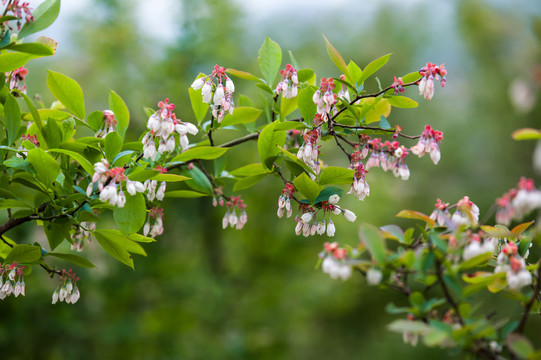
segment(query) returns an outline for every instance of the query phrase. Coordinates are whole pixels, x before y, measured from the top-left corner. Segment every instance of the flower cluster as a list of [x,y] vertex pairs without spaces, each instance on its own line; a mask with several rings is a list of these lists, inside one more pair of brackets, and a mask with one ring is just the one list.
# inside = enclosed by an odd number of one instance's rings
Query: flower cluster
[[0,299],[3,299],[10,295],[17,297],[21,295],[25,296],[25,286],[23,272],[24,266],[20,266],[15,261],[14,263],[5,265],[3,267],[0,263]]
[[449,205],[449,203],[445,203],[441,201],[442,200],[438,198],[436,203],[435,206],[435,210],[431,213],[430,218],[436,222],[440,226],[444,226],[448,222],[451,217],[448,209]]
[[[302,233],[304,237],[312,236],[316,234],[321,235],[325,233],[332,238],[335,234],[336,228],[330,214],[338,215],[342,214],[348,221],[353,222],[356,220],[356,215],[351,211],[347,209],[344,209],[337,205],[340,198],[337,194],[334,194],[329,197],[328,201],[323,201],[317,204],[317,209],[307,204],[301,203],[299,206],[299,215],[297,215],[295,219],[297,223],[295,229],[296,236]],[[323,213],[323,219],[319,221],[317,219],[317,215],[321,209]],[[328,217],[328,221],[324,220]]]
[[278,94],[282,93],[282,96],[286,98],[293,98],[297,96],[298,92],[298,85],[299,83],[297,75],[297,71],[291,64],[287,64],[285,69],[281,70],[280,74],[282,77],[276,88],[276,93]]
[[[39,147],[40,145],[39,141],[37,140],[37,136],[36,134],[32,135],[28,134],[23,134],[20,138],[24,141],[28,141],[34,145],[35,147]],[[16,154],[17,157],[22,158],[22,154],[20,153],[26,154],[28,149],[27,149],[21,144],[17,150],[19,151]]]
[[147,220],[143,228],[143,233],[145,236],[149,235],[153,238],[157,236],[162,234],[164,230],[163,223],[163,209],[161,208],[154,207],[150,209]]
[[83,249],[85,240],[90,241],[90,237],[92,232],[96,230],[96,222],[81,222],[81,225],[75,225],[76,228],[74,233],[70,235],[73,242],[71,246],[71,250],[75,250],[80,253]]
[[[143,185],[137,182],[131,182],[135,188],[136,191],[143,192],[145,189],[147,192],[147,200],[152,201],[155,199],[159,201],[162,201],[165,195],[166,186],[166,182],[162,181],[158,187],[158,180],[146,180]],[[140,187],[139,184],[143,187],[143,191],[139,191]]]
[[240,195],[236,197],[231,197],[225,204],[227,210],[224,216],[222,221],[222,225],[224,229],[229,226],[238,230],[241,230],[247,222],[247,214],[245,209],[247,205],[243,202]]
[[323,121],[328,121],[328,115],[336,102],[337,96],[333,92],[335,86],[333,78],[321,78],[320,88],[313,94],[313,101],[317,107],[317,114],[321,115]]
[[[24,17],[27,22],[34,22],[34,16],[32,15],[31,8],[29,8],[30,2],[22,2],[22,4],[20,0],[11,0],[8,2],[8,0],[2,0],[3,5],[5,6],[7,2],[8,4],[5,10],[4,14],[11,12],[14,16],[18,18],[17,23],[17,29],[20,30],[22,25],[20,20]],[[3,24],[7,25],[7,21]]]
[[[124,174],[125,170],[123,167],[118,167],[109,169],[109,164],[106,159],[103,159],[99,162],[94,164],[94,168],[95,172],[93,176],[92,181],[87,188],[87,196],[91,195],[94,189],[94,185],[97,183],[98,188],[100,192],[99,199],[104,202],[109,202],[109,204],[113,206],[124,207],[126,200],[126,198],[122,190],[121,182],[128,179]],[[121,185],[119,190],[117,193],[117,186]]]
[[483,241],[479,234],[472,234],[469,244],[465,247],[463,252],[463,256],[464,262],[476,256],[487,253],[495,253],[497,248],[498,242],[497,238],[488,238]]
[[52,304],[55,304],[59,301],[64,301],[67,303],[75,304],[81,296],[76,283],[79,279],[74,272],[73,274],[71,269],[68,271],[62,269],[60,283],[53,293],[52,300]]
[[370,194],[370,188],[368,183],[366,180],[366,175],[368,172],[365,168],[362,160],[368,155],[369,148],[365,146],[360,150],[355,151],[351,156],[351,160],[350,169],[355,170],[353,182],[348,194],[353,193],[360,200],[364,200],[364,198]]
[[351,276],[352,272],[351,266],[347,264],[347,250],[343,248],[339,248],[337,242],[330,243],[326,242],[324,245],[324,251],[320,255],[321,258],[323,258],[322,267],[323,272],[331,276],[331,278],[336,279],[347,280]]
[[411,152],[421,158],[428,153],[433,163],[437,165],[441,157],[440,149],[438,145],[443,138],[443,133],[437,130],[432,129],[430,125],[426,125],[424,130],[418,143],[410,148]]
[[395,94],[402,93],[406,92],[405,91],[403,82],[402,77],[399,77],[393,76],[393,83],[391,86],[394,90]]
[[103,125],[100,129],[98,129],[95,135],[95,137],[101,138],[105,138],[106,135],[114,131],[115,131],[115,127],[117,124],[117,120],[116,120],[114,112],[110,110],[103,110],[103,114],[104,118]]
[[283,189],[278,201],[278,206],[277,217],[282,218],[285,210],[287,218],[292,217],[291,197],[294,192],[295,192],[295,188],[293,184],[289,183],[286,183],[286,187],[287,188]]
[[522,176],[517,187],[510,190],[501,197],[496,200],[497,209],[496,214],[496,222],[505,225],[509,225],[512,220],[519,220],[535,209],[541,208],[541,191],[535,188],[533,181]]
[[[197,79],[192,83],[191,87],[195,90],[201,89],[201,93],[203,98],[203,102],[210,104],[212,98],[212,115],[220,124],[228,111],[231,115],[234,109],[233,92],[236,90],[233,82],[225,73],[225,68],[215,65],[214,69],[210,76],[204,76]],[[213,83],[215,79],[217,83]]]
[[366,171],[372,167],[381,167],[381,169],[385,171],[392,170],[394,177],[399,177],[403,180],[408,180],[410,175],[409,169],[405,161],[406,157],[409,153],[408,149],[397,141],[386,141],[382,144],[380,138],[375,138],[368,141],[372,153],[366,164]]
[[[176,118],[174,111],[176,105],[169,103],[169,99],[165,99],[165,101],[161,101],[157,104],[160,109],[150,116],[146,126],[149,130],[142,139],[143,147],[144,157],[155,161],[158,153],[162,154],[165,152],[172,152],[176,149],[175,142],[174,132],[179,133],[179,144],[183,150],[187,149],[190,144],[186,134],[196,135],[198,131],[197,127],[190,123],[184,122]],[[158,142],[158,147],[156,150],[156,139]]]
[[5,73],[6,81],[9,85],[9,92],[16,90],[26,95],[27,86],[26,88],[25,78],[28,74],[28,70],[23,66],[16,69],[11,72]]
[[518,247],[513,241],[509,241],[506,246],[505,245],[497,258],[497,262],[498,264],[495,269],[495,273],[506,272],[506,278],[509,288],[517,290],[524,286],[530,285],[532,282],[532,275],[526,268],[525,260],[518,253]]
[[457,209],[453,215],[452,215],[451,219],[456,226],[466,225],[469,227],[476,226],[479,220],[479,209],[477,205],[470,201],[468,196],[466,196],[457,202]]
[[425,99],[430,100],[433,98],[434,92],[434,81],[440,81],[442,87],[444,87],[446,82],[446,76],[447,72],[443,64],[438,66],[429,62],[418,72],[423,76],[419,83],[419,89],[420,95],[423,95]]
[[309,167],[317,174],[319,174],[320,170],[319,153],[320,155],[319,149],[320,145],[317,144],[321,138],[321,128],[318,126],[321,122],[321,115],[317,114],[314,120],[314,130],[305,129],[302,134],[303,138],[303,144],[299,148],[297,152],[297,158],[305,163]]
[[223,192],[223,187],[221,186],[214,189],[213,190],[213,202],[212,200],[213,207],[217,207],[219,203],[220,206],[224,206],[224,201],[225,203]]

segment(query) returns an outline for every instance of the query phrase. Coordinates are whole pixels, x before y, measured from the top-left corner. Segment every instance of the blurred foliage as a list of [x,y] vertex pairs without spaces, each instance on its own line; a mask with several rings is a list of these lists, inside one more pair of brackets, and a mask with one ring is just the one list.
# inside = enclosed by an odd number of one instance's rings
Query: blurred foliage
[[[351,0],[337,10],[320,13],[316,4],[304,14],[283,13],[279,18],[265,18],[254,29],[241,5],[228,0],[186,0],[176,3],[178,39],[167,46],[145,35],[145,24],[137,24],[133,1],[95,0],[86,13],[70,20],[77,45],[69,55],[42,62],[42,66],[61,71],[79,81],[92,108],[106,108],[109,87],[127,101],[134,124],[127,136],[138,137],[146,122],[142,106],[155,107],[156,101],[169,96],[177,105],[176,114],[186,121],[193,121],[186,89],[199,72],[207,72],[215,64],[255,72],[257,49],[266,34],[293,53],[301,67],[314,67],[320,76],[338,76],[327,56],[321,34],[325,33],[343,56],[364,66],[369,60],[393,51],[389,67],[378,76],[384,87],[394,75],[402,75],[420,68],[427,61],[446,64],[449,71],[447,87],[438,89],[432,102],[418,100],[415,88],[407,90],[409,96],[421,102],[419,109],[394,111],[389,120],[404,127],[406,133],[420,133],[427,122],[444,133],[441,162],[436,168],[426,161],[409,160],[412,177],[406,182],[384,175],[377,168],[367,176],[373,192],[362,204],[346,198],[343,205],[357,212],[358,221],[379,225],[407,222],[393,218],[403,208],[430,212],[437,197],[453,202],[466,194],[481,207],[481,219],[496,198],[515,185],[521,175],[532,176],[531,156],[534,143],[512,141],[509,134],[518,127],[540,127],[541,106],[537,103],[529,113],[516,113],[509,99],[509,84],[517,77],[531,78],[532,68],[539,64],[539,40],[531,33],[532,15],[519,7],[512,9],[477,0],[463,0],[440,7],[445,11],[435,16],[427,10],[433,3],[426,1],[403,8],[387,1],[366,17],[361,6]],[[342,284],[313,269],[323,241],[294,236],[294,221],[278,220],[275,215],[280,186],[266,179],[245,194],[249,219],[244,231],[220,230],[222,210],[212,208],[209,199],[183,201],[178,207],[170,200],[165,215],[165,233],[154,246],[149,246],[149,258],[135,258],[135,273],[110,259],[94,244],[89,245],[89,258],[100,267],[98,271],[80,273],[81,299],[77,305],[50,305],[49,299],[56,283],[43,274],[29,278],[26,298],[3,300],[0,340],[1,357],[7,359],[270,359],[357,358],[386,359],[398,356],[405,359],[447,358],[438,351],[403,344],[400,336],[385,330],[391,318],[383,309],[388,300],[400,305],[406,300],[388,291],[376,291],[357,276]],[[47,103],[53,98],[42,87],[45,70],[33,64],[28,81],[29,93],[40,92]],[[354,246],[357,242],[356,226],[352,226],[337,220],[337,241]],[[228,156],[241,163],[257,160],[253,142],[231,150]],[[41,229],[28,226],[11,235],[31,241],[44,241]],[[259,90],[237,80],[241,92],[252,91],[252,101],[259,102]],[[541,323],[533,317],[526,332],[537,333]],[[340,154],[330,161],[344,162]],[[517,316],[520,309],[508,309]]]

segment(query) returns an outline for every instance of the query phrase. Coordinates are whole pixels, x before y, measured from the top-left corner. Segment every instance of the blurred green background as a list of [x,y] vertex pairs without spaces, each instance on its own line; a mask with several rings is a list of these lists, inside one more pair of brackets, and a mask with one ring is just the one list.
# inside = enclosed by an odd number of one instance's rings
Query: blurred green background
[[[411,180],[404,182],[377,169],[370,172],[371,195],[362,203],[345,196],[341,203],[358,215],[355,226],[337,218],[337,242],[356,246],[358,223],[412,225],[393,216],[404,208],[430,213],[437,198],[453,203],[466,194],[480,207],[482,218],[496,198],[515,185],[521,176],[535,177],[532,156],[535,142],[514,142],[509,134],[518,127],[540,127],[541,47],[541,3],[532,0],[502,1],[462,0],[439,2],[428,1],[336,1],[162,0],[146,1],[124,0],[64,1],[57,24],[41,33],[59,40],[57,55],[30,63],[29,94],[39,93],[47,105],[53,100],[45,85],[46,69],[57,70],[79,81],[84,91],[88,110],[106,110],[109,89],[113,89],[127,102],[131,113],[130,135],[135,141],[146,125],[143,106],[153,107],[166,96],[175,103],[177,116],[186,121],[194,121],[186,90],[199,72],[209,73],[214,64],[258,73],[256,58],[259,46],[268,35],[282,46],[286,65],[290,49],[302,68],[314,68],[319,78],[340,75],[327,56],[322,34],[326,35],[347,61],[352,59],[363,67],[370,61],[392,51],[388,65],[377,75],[385,87],[393,77],[420,69],[426,62],[445,63],[449,73],[446,88],[437,87],[433,101],[424,101],[413,87],[405,93],[420,103],[417,109],[394,109],[389,119],[392,125],[400,124],[408,134],[419,134],[427,123],[444,132],[440,165],[435,166],[427,159],[410,158]],[[402,344],[401,335],[388,332],[385,327],[394,318],[384,312],[385,303],[406,304],[404,299],[390,291],[369,287],[358,274],[345,282],[332,280],[314,267],[325,237],[306,238],[294,236],[295,221],[276,218],[277,200],[282,187],[278,180],[270,177],[242,194],[248,205],[248,223],[243,231],[220,228],[224,210],[212,208],[210,199],[165,201],[165,234],[147,247],[148,257],[135,258],[135,272],[106,255],[95,241],[85,248],[85,255],[99,267],[93,271],[79,269],[81,298],[76,305],[49,304],[57,282],[38,271],[27,279],[26,298],[6,298],[0,305],[0,358],[7,359],[384,359],[400,356],[402,360],[452,357],[447,352]],[[231,169],[258,160],[254,142],[244,144],[227,153]],[[30,225],[7,234],[18,241],[47,243],[39,227]],[[237,91],[260,103],[261,91],[248,82],[236,79]],[[534,344],[541,344],[540,321],[532,318],[527,330]],[[346,166],[343,154],[330,152],[325,162]],[[236,136],[226,131],[216,137],[217,144]],[[366,86],[375,90],[378,84],[372,79]],[[500,305],[487,296],[486,303]],[[509,309],[517,315],[521,309]]]

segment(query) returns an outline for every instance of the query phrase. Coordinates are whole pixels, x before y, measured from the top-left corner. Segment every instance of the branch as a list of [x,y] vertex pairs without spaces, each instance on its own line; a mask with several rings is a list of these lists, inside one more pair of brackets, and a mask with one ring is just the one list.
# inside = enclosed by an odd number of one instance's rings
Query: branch
[[219,147],[225,148],[234,146],[252,140],[257,140],[260,134],[258,133],[252,133],[240,138],[227,142],[218,146]]
[[344,153],[347,157],[348,158],[348,162],[351,162],[351,154],[348,153],[339,141],[337,135],[334,130],[333,124],[333,120],[328,123],[329,129],[329,131],[333,136],[337,145]]
[[[358,126],[344,125],[340,124],[333,120],[334,124],[334,126],[351,129],[373,130],[378,131],[382,131],[387,132],[394,133],[397,131],[394,129],[385,129],[377,127],[365,126],[360,125]],[[400,132],[398,132],[397,135],[410,139],[418,139],[422,136],[420,135],[414,136],[410,135],[407,135]]]
[[463,326],[465,325],[463,320],[460,314],[457,303],[455,302],[450,293],[444,281],[442,274],[442,265],[440,261],[436,257],[436,275],[444,293],[446,299],[449,304],[450,304],[454,311],[459,323]]
[[541,286],[541,269],[537,269],[537,278],[536,280],[537,282],[532,295],[529,301],[526,305],[522,316],[519,324],[516,331],[517,333],[522,334],[524,331],[525,325],[531,309],[535,301],[536,297],[540,290]]

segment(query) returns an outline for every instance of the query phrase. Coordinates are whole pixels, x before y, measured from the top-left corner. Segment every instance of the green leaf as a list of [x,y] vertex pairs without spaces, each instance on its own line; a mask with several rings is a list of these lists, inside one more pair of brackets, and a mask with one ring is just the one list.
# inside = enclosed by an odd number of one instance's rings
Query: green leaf
[[31,206],[24,202],[20,200],[12,199],[0,199],[0,209],[17,208],[32,208]]
[[388,54],[374,60],[367,65],[363,71],[361,76],[358,81],[358,82],[362,83],[382,67],[387,63],[391,54]]
[[47,0],[42,3],[33,11],[34,21],[25,23],[21,30],[20,30],[18,34],[18,38],[21,39],[27,36],[45,29],[51,25],[55,21],[58,16],[60,9],[60,0]]
[[516,226],[511,230],[511,237],[515,238],[520,236],[526,229],[534,223],[534,221],[530,221],[532,222],[523,223]]
[[204,119],[209,107],[209,104],[205,103],[202,96],[201,91],[197,91],[190,87],[188,90],[191,104],[195,117],[198,123],[201,123],[203,119]]
[[329,167],[324,168],[321,172],[319,180],[319,185],[336,184],[347,184],[351,185],[353,181],[354,174],[354,170],[340,167],[329,166]]
[[380,230],[384,232],[382,234],[385,238],[390,239],[396,240],[401,243],[405,243],[405,238],[403,230],[398,226],[396,225],[387,225],[380,227]]
[[486,253],[477,255],[461,263],[459,267],[459,271],[462,271],[477,267],[485,264],[491,259],[493,255],[491,251]]
[[274,93],[272,89],[267,85],[264,83],[257,83],[256,86],[265,91],[271,94],[272,95],[274,95]]
[[408,210],[402,210],[395,216],[397,217],[411,219],[421,220],[425,222],[431,227],[433,227],[435,223],[430,217],[422,213],[416,211]]
[[198,192],[205,193],[209,195],[213,195],[213,187],[206,175],[196,165],[192,169],[188,170],[184,170],[183,174],[191,178],[184,182],[191,188]]
[[332,61],[337,67],[345,76],[350,82],[353,82],[348,68],[344,60],[337,50],[336,49],[328,40],[325,36],[323,36],[326,43],[327,51]]
[[202,146],[198,147],[195,147],[187,150],[176,156],[171,162],[181,161],[185,162],[190,161],[195,159],[208,160],[216,159],[224,154],[230,149],[228,148],[224,148],[209,146]]
[[7,53],[0,55],[0,73],[7,73],[12,71],[25,65],[32,56],[28,54],[23,53],[11,52],[12,53]]
[[282,52],[280,47],[277,43],[272,41],[268,36],[265,41],[259,50],[258,55],[258,62],[261,72],[269,87],[272,88],[274,80],[276,77],[281,65],[282,57]]
[[505,341],[511,353],[518,357],[520,359],[525,359],[534,352],[534,348],[528,338],[521,334],[515,333],[511,333],[506,337]]
[[88,260],[86,258],[76,255],[72,254],[58,253],[54,253],[52,252],[47,254],[47,256],[51,256],[59,258],[67,261],[79,266],[87,268],[95,268],[96,266]]
[[430,326],[421,321],[401,320],[396,320],[388,325],[388,329],[393,332],[402,333],[406,332],[413,333],[421,335],[427,334],[430,330]]
[[331,187],[327,187],[320,191],[320,192],[314,201],[314,204],[316,204],[323,201],[328,201],[329,197],[336,194],[336,195],[341,196],[344,192],[344,190],[338,187],[334,186],[329,186]]
[[105,155],[109,163],[112,164],[114,159],[116,155],[120,153],[121,149],[122,149],[123,141],[121,137],[117,131],[112,131],[106,135],[105,140],[105,147],[104,149]]
[[51,251],[52,251],[62,243],[65,239],[69,239],[70,237],[71,222],[65,219],[57,219],[57,221],[44,222],[43,229],[46,235]]
[[296,189],[304,195],[310,202],[310,203],[314,203],[314,201],[320,193],[319,185],[309,177],[306,173],[302,173],[302,174],[296,177],[293,182]]
[[281,119],[285,119],[287,115],[291,114],[292,112],[296,110],[298,106],[297,103],[298,100],[297,97],[289,98],[282,97],[280,103],[280,117]]
[[305,124],[301,122],[291,121],[283,121],[285,122],[280,122],[276,124],[273,131],[277,131],[286,130],[286,131],[294,129],[304,129],[308,128]]
[[39,246],[30,245],[26,244],[20,245],[15,245],[11,250],[5,259],[4,264],[11,264],[14,262],[21,264],[29,264],[34,263],[40,260],[41,256],[41,247]]
[[541,130],[539,130],[531,128],[524,128],[516,130],[512,133],[512,138],[515,140],[534,140],[541,139]]
[[284,149],[283,147],[279,146],[276,147],[292,162],[306,171],[314,175],[316,175],[314,171],[307,165],[304,162],[297,158],[297,156]]
[[168,198],[196,198],[210,196],[207,194],[189,190],[176,190],[174,191],[169,191],[165,193],[165,197]]
[[29,98],[26,94],[22,93],[19,94],[23,97],[23,98],[32,116],[32,121],[34,121],[38,128],[41,133],[43,130],[43,124],[38,110],[32,99]]
[[117,225],[122,233],[127,234],[135,233],[141,229],[145,223],[147,215],[146,212],[146,204],[144,196],[140,193],[136,193],[135,195],[126,194],[126,203],[124,207],[115,207],[113,211],[114,218]]
[[267,169],[271,169],[273,165],[274,158],[280,151],[277,145],[282,147],[285,142],[286,138],[286,131],[274,131],[274,128],[278,122],[274,122],[269,124],[262,130],[258,139],[258,148],[261,160],[264,165]]
[[359,229],[359,237],[365,245],[377,263],[385,263],[385,253],[386,249],[384,237],[382,235],[379,229],[373,225],[369,224],[362,224]]
[[47,143],[50,147],[54,148],[58,147],[62,140],[62,133],[61,129],[58,124],[57,120],[53,119],[54,118],[49,118],[46,123],[44,127],[44,133],[47,139]]
[[129,121],[130,117],[129,111],[125,103],[122,99],[117,93],[112,90],[110,90],[109,100],[109,104],[110,110],[114,112],[117,123],[116,129],[122,140],[124,140],[125,134],[127,129],[129,125]]
[[232,171],[230,171],[230,174],[234,176],[251,176],[261,174],[265,174],[266,172],[261,163],[253,163],[255,164],[250,164],[236,169]]
[[116,230],[111,230],[99,229],[94,232],[94,236],[103,248],[112,256],[123,263],[134,269],[133,260],[129,252],[147,256],[143,248],[129,237]]
[[230,68],[226,69],[225,72],[229,74],[237,77],[243,79],[257,82],[261,82],[262,80],[248,72],[238,70]]
[[104,115],[102,111],[92,111],[87,118],[87,123],[90,128],[95,131],[96,131],[102,127],[104,123]]
[[256,175],[248,176],[241,179],[236,182],[233,188],[233,191],[236,191],[249,188],[253,186],[259,182],[264,178],[265,178],[266,174],[258,174]]
[[37,174],[38,179],[44,184],[48,187],[50,187],[56,179],[59,174],[60,170],[60,166],[54,158],[40,148],[36,148],[28,151],[27,159],[35,170]]
[[261,114],[262,110],[251,107],[239,107],[235,108],[233,114],[228,113],[220,124],[220,127],[224,127],[239,124],[243,124],[250,123],[257,120]]
[[299,83],[306,82],[311,86],[315,86],[316,79],[316,75],[314,71],[311,69],[301,69],[297,71],[297,74]]
[[150,178],[150,179],[159,181],[172,182],[179,182],[188,180],[189,178],[185,176],[174,174],[159,174],[157,175]]
[[85,157],[78,153],[73,151],[62,149],[49,149],[48,152],[61,153],[69,156],[73,159],[79,163],[88,174],[93,175],[94,173],[94,168],[92,164]]
[[513,237],[510,230],[506,227],[502,225],[494,226],[496,227],[485,225],[481,226],[482,230],[491,236],[497,238],[508,238]]
[[403,96],[388,96],[390,97],[386,97],[386,98],[391,105],[398,108],[414,108],[418,106],[417,102],[407,97]]
[[48,69],[47,84],[49,89],[56,99],[60,101],[69,111],[80,119],[85,119],[85,108],[83,91],[78,83],[74,80],[62,74],[49,70]]
[[8,144],[6,145],[11,145],[18,139],[19,129],[21,122],[21,113],[19,105],[17,101],[13,95],[7,94],[6,100],[4,105],[4,109],[6,128],[8,135]]
[[354,62],[350,60],[349,64],[347,66],[351,76],[351,80],[354,84],[358,83],[362,75],[362,71],[360,67]]
[[44,56],[50,56],[54,54],[54,51],[49,47],[43,44],[37,43],[27,43],[17,44],[13,43],[5,48],[14,51],[33,55]]
[[311,124],[314,119],[316,115],[317,109],[316,105],[312,99],[316,91],[311,87],[307,87],[299,92],[297,103],[302,116],[304,120],[307,124]]
[[417,81],[421,79],[421,76],[418,71],[410,73],[409,73],[402,77],[403,82],[404,84],[411,83]]

